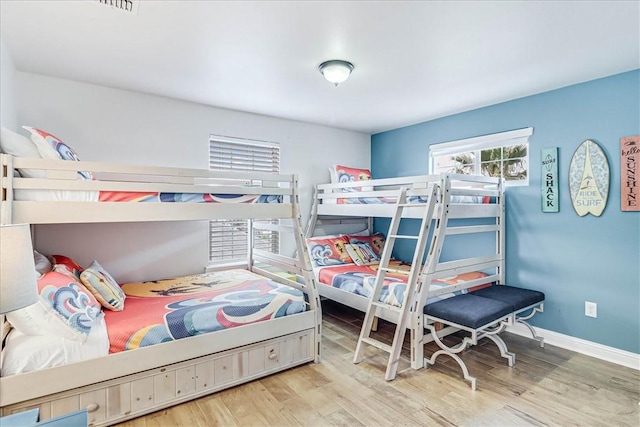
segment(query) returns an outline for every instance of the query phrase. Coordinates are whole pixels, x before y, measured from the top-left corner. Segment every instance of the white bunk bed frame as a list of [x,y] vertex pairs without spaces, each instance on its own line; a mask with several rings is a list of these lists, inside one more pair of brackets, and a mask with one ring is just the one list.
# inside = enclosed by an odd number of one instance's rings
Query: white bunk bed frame
[[[435,225],[431,239],[417,240],[416,248],[422,245],[427,248],[421,274],[417,278],[409,325],[411,337],[411,365],[413,369],[425,368],[424,344],[432,340],[431,336],[425,333],[424,327],[425,323],[422,308],[428,299],[439,295],[467,289],[489,282],[504,283],[504,200],[503,185],[500,179],[473,175],[451,174],[426,175],[318,185],[314,192],[314,200],[305,236],[312,237],[318,225],[330,225],[350,222],[348,216],[353,221],[362,221],[372,231],[372,217],[393,217],[397,208],[395,204],[338,204],[337,199],[376,197],[397,198],[404,186],[408,198],[415,196],[428,196],[430,185],[437,186],[438,201],[434,209],[433,218]],[[491,254],[444,262],[440,261],[445,236],[495,232],[495,251]],[[366,312],[371,302],[368,298],[318,283],[318,291],[321,296]],[[490,272],[488,276],[439,289],[431,290],[428,285],[435,279],[445,278],[468,272],[485,270]],[[377,306],[375,316],[394,323],[398,324],[399,312],[397,308],[390,309]],[[416,207],[404,207],[401,218],[421,219],[424,214],[424,205],[416,203]],[[495,198],[495,204],[455,203],[458,196],[489,197]],[[491,224],[465,226],[448,224],[450,219],[468,219],[487,218]],[[459,329],[446,327],[438,331],[438,336],[445,336]]]
[[[232,219],[280,219],[291,225],[261,225],[250,220],[251,227],[293,232],[297,250],[296,259],[252,248],[253,232],[250,233],[249,257],[242,267],[278,282],[303,291],[307,297],[307,310],[302,313],[119,353],[67,365],[0,378],[0,416],[39,407],[42,420],[87,408],[90,426],[110,425],[306,363],[320,361],[321,315],[320,302],[300,222],[297,175],[245,172],[228,172],[160,167],[137,167],[106,163],[66,161],[20,158],[0,153],[1,181],[0,224],[23,223],[35,224]],[[163,192],[274,195],[283,196],[282,203],[237,204],[209,203],[165,203],[28,201],[14,200],[17,190],[39,190]],[[38,169],[46,172],[46,178],[23,178],[13,172],[21,169]],[[78,171],[92,171],[95,180],[78,180]],[[293,281],[277,274],[278,270],[288,272],[302,279]],[[8,332],[8,323],[0,319],[3,326],[2,343]],[[238,268],[238,264],[219,268]]]

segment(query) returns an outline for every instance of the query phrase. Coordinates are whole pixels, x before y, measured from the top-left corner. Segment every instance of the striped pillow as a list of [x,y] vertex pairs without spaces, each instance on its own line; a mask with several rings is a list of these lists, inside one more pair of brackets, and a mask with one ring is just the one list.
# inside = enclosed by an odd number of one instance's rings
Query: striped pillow
[[81,273],[80,278],[82,282],[85,286],[105,308],[115,311],[121,311],[124,309],[125,295],[117,282],[113,278],[95,259],[92,264]]

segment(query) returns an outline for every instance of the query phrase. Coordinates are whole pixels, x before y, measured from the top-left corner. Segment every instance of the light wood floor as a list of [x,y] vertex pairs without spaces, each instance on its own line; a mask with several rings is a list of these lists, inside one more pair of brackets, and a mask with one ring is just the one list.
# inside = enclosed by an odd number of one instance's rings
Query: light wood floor
[[[324,301],[323,359],[321,363],[306,365],[123,423],[121,427],[175,426],[401,426],[640,426],[640,372],[549,345],[542,349],[534,341],[507,333],[503,335],[511,352],[516,352],[516,364],[510,369],[492,342],[486,340],[462,354],[472,374],[479,378],[475,393],[464,380],[456,363],[447,356],[439,357],[435,367],[417,371],[411,370],[406,349],[396,380],[384,381],[385,353],[373,348],[367,350],[367,359],[359,365],[352,364],[352,356],[364,314],[329,301]],[[379,334],[392,334],[391,325],[381,322]],[[428,344],[427,355],[433,350]]]

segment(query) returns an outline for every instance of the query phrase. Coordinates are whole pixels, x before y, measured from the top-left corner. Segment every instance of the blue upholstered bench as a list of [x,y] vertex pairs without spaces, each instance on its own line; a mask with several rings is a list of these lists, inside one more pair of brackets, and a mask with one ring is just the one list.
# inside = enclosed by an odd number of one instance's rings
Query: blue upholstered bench
[[[539,342],[540,347],[544,347],[544,339],[536,334],[534,329],[525,321],[531,318],[538,312],[543,312],[544,306],[545,294],[538,291],[519,288],[506,285],[494,285],[473,292],[470,294],[508,303],[512,306],[515,317],[514,321],[518,322],[528,328],[533,338]],[[527,315],[520,314],[528,311],[531,310]]]
[[[476,295],[470,293],[459,295],[432,303],[425,306],[423,311],[425,316],[425,326],[430,332],[434,341],[441,349],[432,354],[430,358],[425,360],[425,367],[433,365],[439,355],[446,354],[453,358],[461,367],[465,379],[470,381],[472,389],[476,390],[476,378],[470,375],[465,363],[458,355],[470,345],[474,345],[482,338],[490,338],[498,347],[502,356],[508,360],[509,366],[513,366],[515,359],[515,355],[507,350],[507,346],[498,334],[508,325],[513,325],[514,309],[511,303]],[[454,347],[450,347],[444,344],[438,336],[434,321],[470,332],[470,337],[464,337],[461,343]]]

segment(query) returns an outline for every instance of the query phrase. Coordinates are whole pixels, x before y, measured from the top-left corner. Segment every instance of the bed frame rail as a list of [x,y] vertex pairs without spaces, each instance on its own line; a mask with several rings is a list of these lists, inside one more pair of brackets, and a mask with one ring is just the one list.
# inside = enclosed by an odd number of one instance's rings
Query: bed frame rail
[[[407,196],[409,200],[416,197],[428,197],[427,190],[430,183],[438,183],[442,188],[445,181],[449,183],[448,190],[451,196],[466,196],[499,198],[502,194],[502,187],[499,179],[490,177],[455,174],[443,174],[439,175],[427,175],[345,182],[341,183],[323,184],[315,186],[311,221],[317,221],[319,216],[339,216],[392,217],[394,213],[394,204],[400,188],[405,187],[407,191]],[[480,218],[498,215],[498,208],[496,203],[486,204],[477,204],[452,202],[450,197],[449,207],[449,218]],[[403,213],[403,218],[420,218],[422,211],[419,207],[413,208],[408,206]],[[364,199],[385,199],[386,203],[359,203]],[[439,202],[436,206],[436,216],[440,216],[444,204]],[[444,195],[440,195],[438,202],[444,201]]]
[[[141,167],[109,163],[78,161],[78,162],[15,157],[0,153],[1,180],[0,201],[0,223],[29,223],[33,224],[58,223],[158,221],[236,218],[240,219],[259,218],[292,218],[295,176],[291,174],[274,174],[255,172],[220,171],[145,166]],[[187,210],[178,203],[149,203],[97,202],[100,191],[117,191],[149,193],[198,193],[211,194],[222,197],[229,195],[277,196],[282,198],[282,203],[268,203],[258,207],[250,203],[192,203]],[[41,177],[24,178],[16,172],[22,170],[40,171]],[[38,201],[31,200],[34,191],[45,195],[46,200]],[[96,179],[82,179],[80,173],[90,172]],[[73,201],[62,201],[62,192],[72,196]]]

